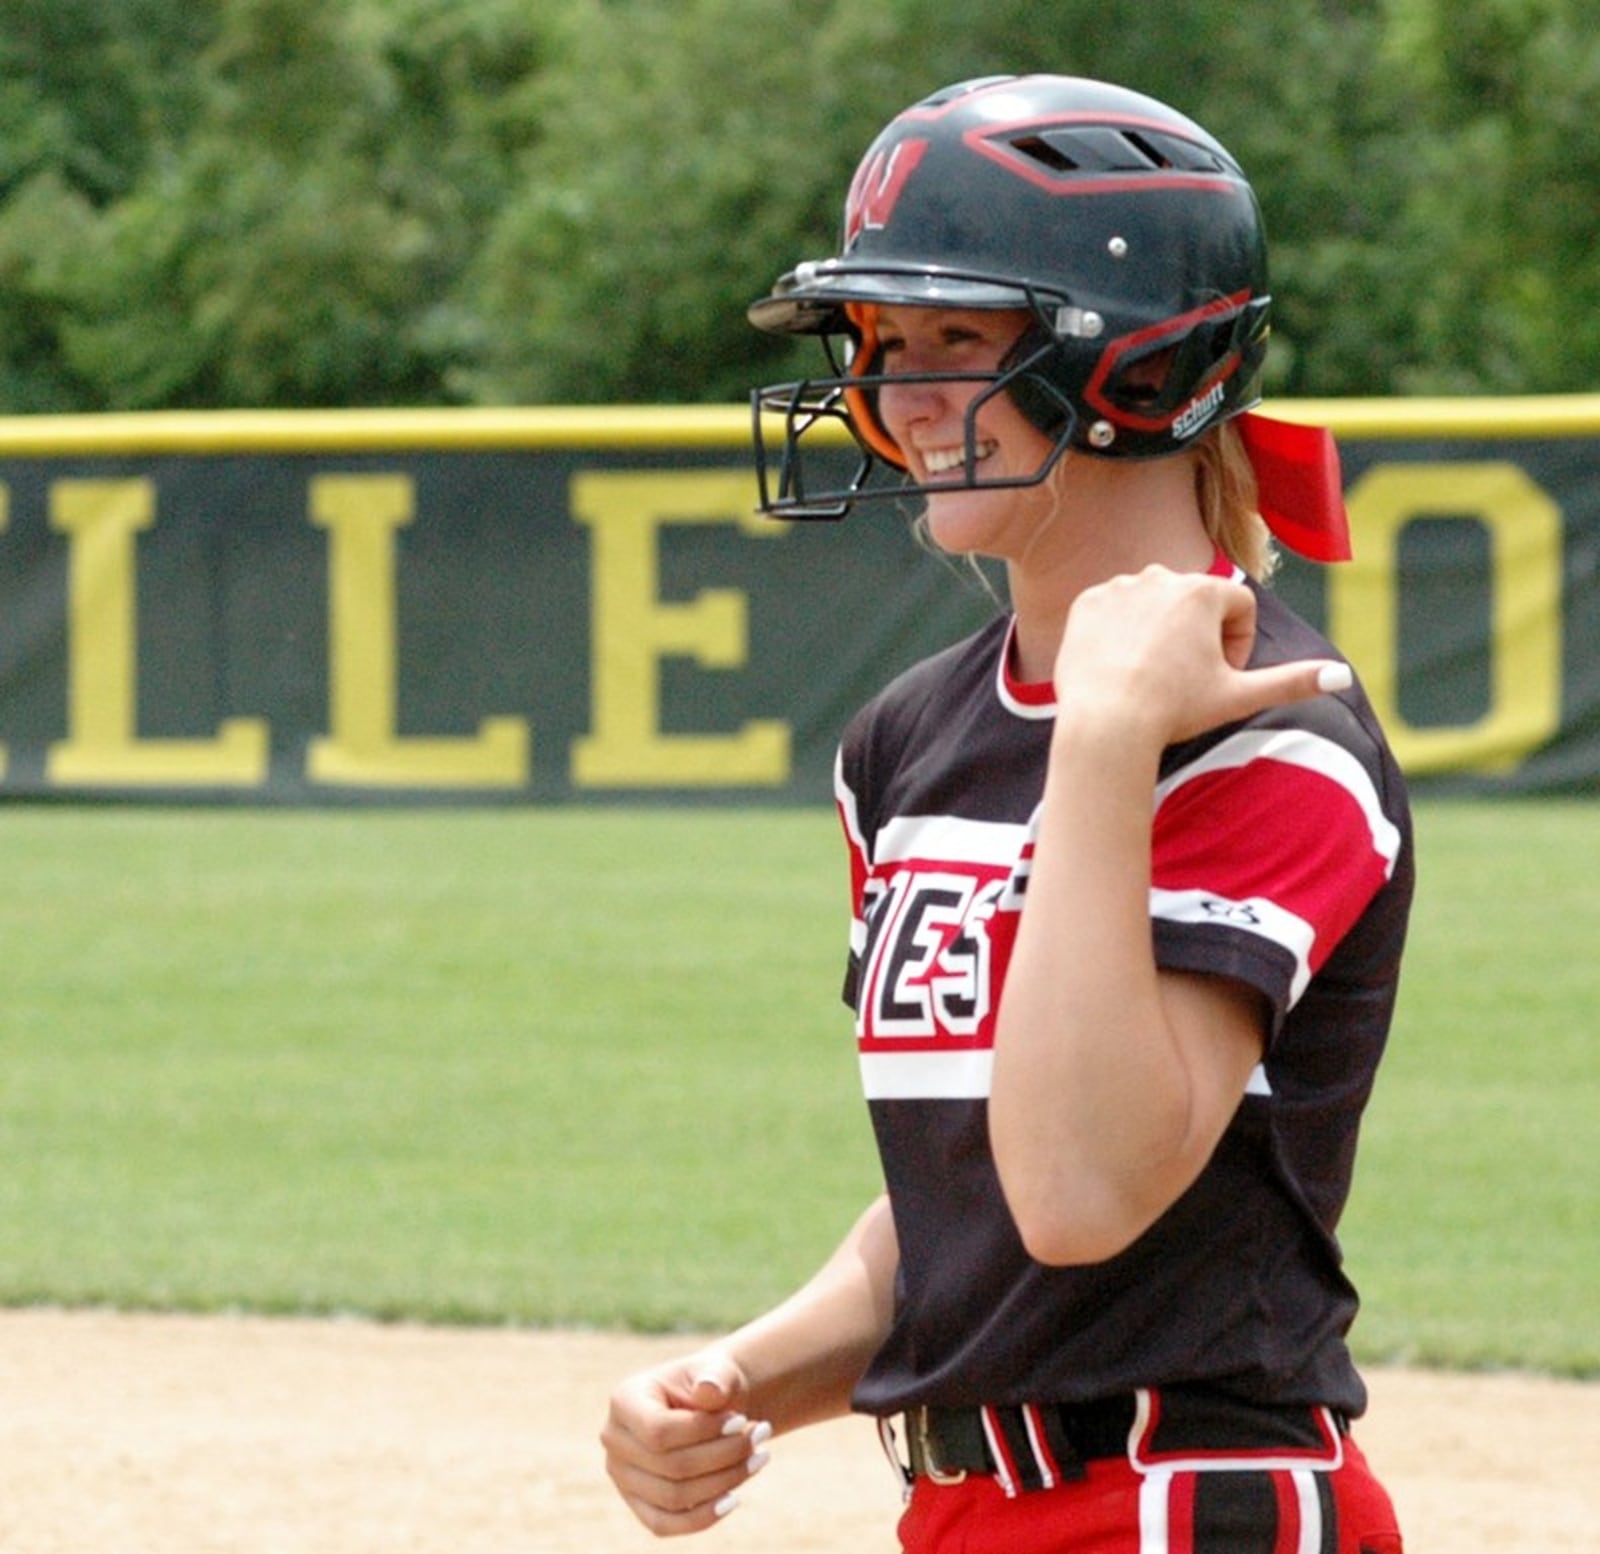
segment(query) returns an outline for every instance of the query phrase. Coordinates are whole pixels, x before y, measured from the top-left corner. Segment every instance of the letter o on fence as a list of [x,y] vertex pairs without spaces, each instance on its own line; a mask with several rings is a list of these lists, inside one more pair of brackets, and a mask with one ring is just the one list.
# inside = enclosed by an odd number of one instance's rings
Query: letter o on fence
[[[1515,769],[1559,730],[1562,693],[1562,515],[1555,501],[1517,464],[1502,462],[1382,464],[1364,474],[1346,493],[1356,560],[1328,573],[1329,632],[1356,666],[1403,767],[1414,775],[1459,772],[1502,774]],[[1484,717],[1469,725],[1433,728],[1412,727],[1402,716],[1399,693],[1400,536],[1407,525],[1431,515],[1471,516],[1483,524],[1491,542],[1489,705]]]

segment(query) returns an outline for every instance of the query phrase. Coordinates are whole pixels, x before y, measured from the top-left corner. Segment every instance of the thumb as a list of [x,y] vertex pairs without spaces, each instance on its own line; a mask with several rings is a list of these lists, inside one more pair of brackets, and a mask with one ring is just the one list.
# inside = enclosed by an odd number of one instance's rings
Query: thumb
[[1315,676],[1316,692],[1323,694],[1330,694],[1350,689],[1354,683],[1354,674],[1349,664],[1335,659],[1317,664]]
[[743,1373],[731,1357],[724,1353],[715,1353],[705,1357],[691,1369],[689,1377],[689,1406],[701,1412],[715,1412],[741,1407],[747,1390]]
[[1239,688],[1251,711],[1348,690],[1354,683],[1353,672],[1348,664],[1335,660],[1305,660],[1256,670],[1243,671],[1239,677]]
[[1285,699],[1308,699],[1317,695],[1338,693],[1350,689],[1354,683],[1353,671],[1348,663],[1337,660],[1306,660],[1298,663],[1279,666],[1284,678]]

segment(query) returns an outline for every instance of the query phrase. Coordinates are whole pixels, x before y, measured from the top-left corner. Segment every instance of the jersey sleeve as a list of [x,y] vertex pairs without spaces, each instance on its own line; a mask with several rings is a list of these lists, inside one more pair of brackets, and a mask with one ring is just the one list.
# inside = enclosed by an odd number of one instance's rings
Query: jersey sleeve
[[1153,825],[1151,911],[1157,961],[1163,968],[1230,976],[1263,992],[1280,1022],[1394,871],[1403,834],[1384,811],[1375,760],[1363,759],[1359,744],[1337,738],[1336,710],[1320,726],[1242,727],[1175,767],[1158,785]]

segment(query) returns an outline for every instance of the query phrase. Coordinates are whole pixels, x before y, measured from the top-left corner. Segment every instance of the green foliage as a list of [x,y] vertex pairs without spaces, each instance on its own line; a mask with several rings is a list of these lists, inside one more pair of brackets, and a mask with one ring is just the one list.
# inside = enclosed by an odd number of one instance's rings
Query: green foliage
[[97,215],[134,194],[148,160],[165,156],[182,141],[196,105],[192,73],[184,68],[210,37],[209,7],[178,6],[167,0],[131,0],[112,8],[87,0],[0,0],[0,404],[7,410],[93,409],[108,401],[100,386],[77,371],[62,347],[61,330],[71,306],[62,284],[62,271],[93,242]]
[[1600,277],[1592,257],[1600,210],[1600,35],[1588,0],[1397,0],[1391,38],[1391,69],[1406,62],[1422,88],[1413,110],[1419,130],[1413,181],[1397,245],[1413,255],[1409,268],[1417,292],[1413,359],[1395,378],[1403,392],[1592,390],[1600,379]]
[[[9,884],[0,906],[8,970],[0,1014],[0,1301],[371,1314],[429,1320],[713,1327],[735,1324],[803,1280],[841,1235],[878,1180],[839,987],[846,888],[837,823],[827,811],[200,811],[13,807],[0,813]],[[1600,1375],[1593,1302],[1600,1267],[1593,1227],[1600,1186],[1592,1143],[1600,1096],[1600,1047],[1592,1038],[1600,969],[1592,951],[1600,809],[1591,804],[1426,804],[1419,812],[1421,887],[1399,1019],[1366,1126],[1355,1197],[1340,1233],[1366,1305],[1355,1335],[1366,1357]]]
[[[1153,28],[1147,7],[1130,0],[1058,0],[1052,5],[996,0],[952,28],[948,0],[907,0],[871,7],[833,0],[685,0],[673,9],[596,3],[568,38],[546,98],[548,131],[481,259],[485,305],[503,321],[475,392],[490,399],[603,401],[743,398],[754,378],[813,361],[817,348],[755,336],[744,321],[744,307],[798,260],[833,251],[845,189],[860,153],[891,112],[949,81],[1016,70],[1054,69],[1121,80],[1190,109],[1228,139],[1251,140],[1258,125],[1296,126],[1269,170],[1297,202],[1309,235],[1328,219],[1327,167],[1306,148],[1341,131],[1337,118],[1350,71],[1372,48],[1372,28],[1325,25],[1315,5],[1292,0],[1264,14],[1203,6],[1172,10]],[[1306,76],[1256,75],[1268,50],[1303,43],[1308,28],[1326,68]],[[804,32],[805,49],[773,47],[787,29]],[[1302,195],[1292,181],[1307,175],[1314,186]]]
[[[502,196],[514,154],[536,131],[519,112],[521,81],[538,69],[543,25],[521,8],[485,0],[465,10],[451,1],[218,0],[202,26],[168,39],[174,55],[148,72],[152,97],[173,76],[190,83],[163,120],[123,113],[117,164],[99,155],[98,120],[69,121],[50,151],[17,168],[0,212],[0,271],[26,329],[5,335],[13,408],[134,408],[449,402],[449,365],[471,352],[477,323],[450,305],[449,290]],[[23,118],[33,96],[93,101],[97,77],[138,58],[148,0],[85,26],[61,48],[82,67],[62,84],[17,51],[0,81]]]
[[[874,133],[883,92],[865,89],[896,36],[895,8],[817,0],[685,0],[680,6],[572,4],[562,51],[541,98],[545,136],[526,160],[517,193],[503,210],[472,278],[498,325],[474,381],[474,396],[494,400],[650,401],[742,399],[755,371],[784,357],[785,346],[756,335],[744,321],[745,304],[769,286],[778,269],[832,242],[852,153]],[[806,47],[775,46],[798,32]]]
[[833,247],[843,190],[859,153],[890,114],[935,87],[966,76],[1042,68],[1114,78],[1173,102],[1218,133],[1249,169],[1269,219],[1278,307],[1268,390],[1285,395],[1587,391],[1600,379],[1600,271],[1590,255],[1600,204],[1600,41],[1588,0],[1213,0],[1156,10],[1132,0],[996,0],[977,8],[935,0],[353,0],[0,0],[0,407],[14,411],[179,407],[730,400],[813,359],[811,348],[755,335],[742,315],[782,269]]

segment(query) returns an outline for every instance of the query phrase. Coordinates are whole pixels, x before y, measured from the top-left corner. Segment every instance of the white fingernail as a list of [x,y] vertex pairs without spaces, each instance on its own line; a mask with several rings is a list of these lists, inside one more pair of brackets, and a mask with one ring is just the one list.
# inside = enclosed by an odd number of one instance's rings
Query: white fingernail
[[742,1414],[735,1414],[730,1416],[720,1431],[723,1436],[730,1436],[738,1434],[745,1430],[748,1424],[748,1419]]
[[750,1433],[750,1440],[752,1447],[759,1447],[772,1438],[773,1434],[773,1427],[770,1422],[762,1421],[754,1426]]
[[764,1451],[758,1451],[751,1454],[747,1462],[747,1474],[752,1477],[770,1462],[770,1454]]
[[738,1507],[740,1503],[736,1494],[730,1492],[717,1501],[713,1507],[714,1515],[719,1519],[724,1518]]
[[1329,663],[1320,668],[1317,675],[1317,684],[1319,691],[1326,693],[1338,692],[1349,689],[1353,684],[1353,673],[1349,665],[1344,663]]

